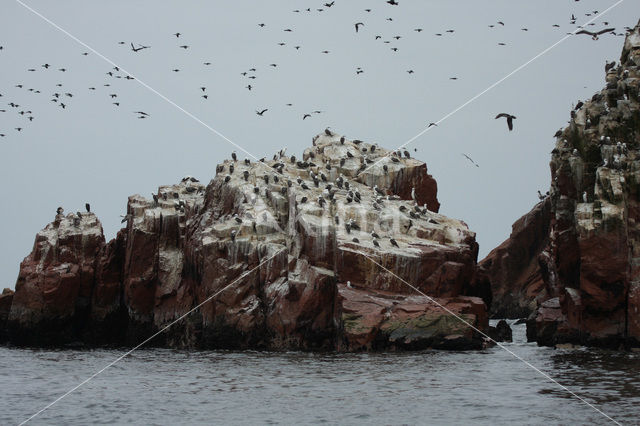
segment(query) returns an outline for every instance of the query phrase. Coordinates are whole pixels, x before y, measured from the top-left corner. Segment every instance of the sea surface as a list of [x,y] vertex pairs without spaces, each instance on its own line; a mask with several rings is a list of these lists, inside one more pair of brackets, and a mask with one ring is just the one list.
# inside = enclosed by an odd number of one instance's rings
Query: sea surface
[[[79,425],[98,424],[172,425],[179,424],[486,424],[612,424],[608,419],[501,348],[496,347],[485,350],[466,352],[425,351],[410,353],[386,353],[334,354],[167,350],[161,349],[138,350],[64,398],[32,420],[31,424]],[[526,343],[524,325],[514,325],[514,342],[505,346],[622,424],[640,424],[640,354],[590,349],[549,349]],[[0,352],[0,425],[18,424],[120,356],[125,350],[34,350],[1,347]]]

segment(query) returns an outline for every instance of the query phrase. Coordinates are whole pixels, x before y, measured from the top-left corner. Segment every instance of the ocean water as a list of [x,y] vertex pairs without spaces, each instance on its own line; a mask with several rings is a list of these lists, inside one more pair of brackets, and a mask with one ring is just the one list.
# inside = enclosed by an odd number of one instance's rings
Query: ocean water
[[[511,424],[608,424],[609,420],[500,348],[496,347],[485,350],[468,352],[441,352],[333,354],[208,351],[183,351],[159,349],[140,350],[116,364],[32,420],[31,424],[60,424],[71,425],[104,424],[166,425],[183,424]],[[514,326],[514,343],[506,344],[510,349],[621,423],[640,424],[640,354],[590,349],[550,349],[526,343],[524,325]],[[0,425],[20,423],[122,354],[120,350],[35,350],[0,347]]]

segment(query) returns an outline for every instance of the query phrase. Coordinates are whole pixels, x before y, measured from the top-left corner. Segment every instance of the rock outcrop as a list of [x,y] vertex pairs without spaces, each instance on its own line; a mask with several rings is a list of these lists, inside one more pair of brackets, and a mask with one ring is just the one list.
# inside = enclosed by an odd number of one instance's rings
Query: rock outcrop
[[492,250],[484,259],[479,262],[475,278],[476,283],[483,283],[491,288],[490,316],[497,318],[526,318],[537,309],[537,301],[542,301],[546,299],[545,285],[538,261],[538,256],[547,245],[549,240],[551,204],[550,198],[546,197],[528,213],[516,221],[512,226],[511,236],[499,246]]
[[438,348],[461,349],[482,347],[481,336],[455,316],[484,331],[488,326],[486,306],[472,285],[478,249],[474,235],[463,222],[440,215],[436,181],[427,173],[426,164],[399,152],[390,152],[372,144],[325,133],[316,137],[300,159],[280,154],[268,161],[228,160],[218,166],[215,178],[206,186],[189,176],[176,185],[162,186],[152,200],[136,195],[129,197],[125,226],[111,242],[105,242],[100,223],[93,213],[61,214],[37,235],[33,251],[22,263],[8,318],[8,339],[15,344],[58,345],[80,342],[90,345],[133,345],[178,320],[150,344],[171,347],[296,349],[309,350],[369,350]]
[[[613,347],[640,346],[640,97],[640,22],[626,37],[619,65],[608,64],[606,68],[606,88],[578,106],[572,111],[570,125],[557,133],[556,148],[552,151],[550,196],[516,223],[511,237],[480,263],[481,276],[492,284],[496,313],[504,303],[514,311],[535,304],[536,308],[528,323],[528,336],[542,345],[569,343]],[[525,315],[528,308],[516,314]]]

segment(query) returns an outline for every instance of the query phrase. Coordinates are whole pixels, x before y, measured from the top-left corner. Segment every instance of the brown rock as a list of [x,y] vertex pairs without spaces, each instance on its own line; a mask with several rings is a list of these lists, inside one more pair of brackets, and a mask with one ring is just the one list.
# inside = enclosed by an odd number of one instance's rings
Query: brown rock
[[6,332],[7,326],[7,322],[13,298],[15,292],[7,288],[5,288],[0,296],[0,343],[4,343],[8,337]]
[[490,315],[496,318],[515,318],[528,317],[536,308],[536,299],[544,297],[545,286],[540,268],[538,257],[547,244],[548,240],[551,211],[551,199],[547,197],[539,203],[527,214],[522,217],[512,225],[512,231],[510,237],[499,246],[491,251],[478,265],[475,281],[487,280],[491,288]]
[[541,276],[545,284],[545,290],[539,293],[538,299],[548,297],[538,308],[534,324],[529,322],[528,335],[542,345],[571,344],[595,345],[615,348],[638,345],[638,293],[640,232],[637,227],[640,222],[639,176],[640,157],[639,142],[640,105],[637,88],[640,83],[640,49],[640,23],[627,36],[621,59],[621,65],[606,73],[607,88],[596,95],[572,115],[572,120],[557,141],[551,160],[551,211],[547,246],[538,255]]
[[91,304],[91,294],[95,279],[95,268],[98,256],[104,245],[104,239],[101,224],[93,213],[82,213],[79,217],[73,214],[57,216],[55,221],[37,234],[33,252],[24,259],[20,266],[20,270],[8,320],[9,338],[17,343],[35,345],[57,345],[75,340],[82,332]]
[[[481,347],[482,339],[451,313],[419,296],[404,280],[483,331],[487,326],[486,308],[481,299],[466,296],[474,271],[478,248],[473,234],[464,222],[439,215],[435,181],[426,172],[426,165],[415,159],[394,157],[397,161],[388,160],[384,148],[376,148],[370,159],[388,161],[387,172],[378,164],[363,172],[361,162],[367,164],[361,148],[371,147],[324,134],[314,138],[314,146],[305,152],[305,162],[291,162],[285,156],[258,163],[225,161],[217,167],[218,174],[206,187],[188,176],[176,185],[160,187],[152,202],[138,195],[129,197],[125,228],[109,243],[89,225],[73,228],[63,216],[40,232],[33,253],[23,262],[9,322],[13,342],[24,343],[23,337],[35,330],[28,344],[62,344],[77,340],[91,344],[135,345],[157,331],[164,331],[148,345],[178,347],[328,350],[415,349],[426,347],[460,349]],[[365,316],[367,324],[378,324],[360,334],[344,322],[343,313]],[[339,282],[353,281],[359,290],[341,295]],[[368,297],[385,307],[399,305],[386,311],[365,302]],[[414,186],[420,206],[407,201]]]

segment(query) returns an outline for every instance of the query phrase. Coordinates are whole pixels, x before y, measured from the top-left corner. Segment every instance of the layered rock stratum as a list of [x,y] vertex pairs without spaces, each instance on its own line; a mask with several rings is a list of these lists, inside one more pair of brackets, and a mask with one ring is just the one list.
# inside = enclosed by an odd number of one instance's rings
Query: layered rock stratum
[[572,111],[569,125],[557,133],[551,160],[551,182],[549,196],[515,224],[510,238],[479,263],[478,279],[491,284],[494,313],[515,316],[531,315],[528,325],[528,337],[542,345],[565,343],[614,347],[640,346],[640,29],[640,22],[626,37],[619,63],[606,65],[606,87]]
[[478,248],[474,235],[464,222],[438,214],[437,183],[427,172],[426,163],[410,158],[408,152],[390,152],[374,144],[345,138],[327,131],[315,138],[299,159],[281,152],[269,160],[226,160],[217,166],[216,175],[206,186],[188,176],[176,185],[161,186],[151,200],[136,194],[128,198],[126,225],[113,240],[106,242],[97,216],[89,212],[60,214],[37,235],[32,252],[22,261],[14,295],[10,296],[3,336],[14,344],[38,345],[132,345],[171,325],[149,344],[166,347],[331,350],[351,351],[435,348],[456,349],[481,348],[482,337],[460,319],[484,331],[488,326],[486,304],[477,296],[487,289],[473,283]]

